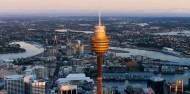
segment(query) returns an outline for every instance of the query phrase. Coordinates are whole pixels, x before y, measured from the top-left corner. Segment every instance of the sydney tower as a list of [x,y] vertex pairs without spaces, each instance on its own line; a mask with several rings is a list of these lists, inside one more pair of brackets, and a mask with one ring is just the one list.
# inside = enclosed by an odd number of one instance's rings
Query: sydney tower
[[108,51],[109,45],[109,40],[107,36],[105,30],[106,32],[106,27],[102,25],[101,26],[101,22],[100,13],[99,14],[99,22],[98,26],[95,26],[95,29],[94,34],[91,39],[91,51],[96,53],[97,57],[97,94],[103,94],[102,83],[102,68],[103,58],[103,54]]

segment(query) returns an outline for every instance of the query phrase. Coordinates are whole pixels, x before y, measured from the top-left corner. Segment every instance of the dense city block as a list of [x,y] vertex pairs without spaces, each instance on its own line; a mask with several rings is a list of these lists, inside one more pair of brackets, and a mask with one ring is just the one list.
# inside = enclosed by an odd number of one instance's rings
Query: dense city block
[[[189,73],[190,63],[189,65],[190,57],[190,18],[186,17],[102,17],[102,23],[106,28],[107,40],[102,42],[102,40],[97,41],[92,38],[94,31],[98,32],[99,29],[95,28],[98,24],[97,17],[64,17],[32,16],[16,16],[14,17],[0,17],[0,88],[1,88],[0,92],[6,92],[9,94],[94,94],[96,92],[96,85],[98,82],[96,78],[98,76],[97,72],[99,67],[97,67],[98,57],[97,47],[103,47],[108,44],[109,39],[109,51],[102,55],[103,62],[102,67],[102,72],[103,90],[104,94],[169,94],[173,92],[189,92]],[[91,49],[92,45],[94,48],[92,53]],[[92,41],[94,44],[90,45]],[[98,51],[103,51],[102,49]]]

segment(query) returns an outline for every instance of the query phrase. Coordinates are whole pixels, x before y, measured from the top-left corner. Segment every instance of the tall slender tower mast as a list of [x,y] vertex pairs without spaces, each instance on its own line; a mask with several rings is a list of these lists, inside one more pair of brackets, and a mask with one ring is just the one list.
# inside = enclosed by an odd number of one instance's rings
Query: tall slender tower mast
[[53,44],[54,46],[58,45],[58,39],[56,33],[54,36],[54,40]]
[[102,68],[103,58],[103,54],[108,51],[109,45],[109,41],[105,31],[106,31],[106,27],[101,25],[101,14],[99,10],[99,22],[98,26],[95,26],[95,29],[94,34],[91,38],[91,51],[96,53],[97,57],[97,94],[103,94],[102,83]]
[[54,57],[57,52],[58,40],[58,38],[55,31],[55,33],[53,41],[53,45],[52,54]]

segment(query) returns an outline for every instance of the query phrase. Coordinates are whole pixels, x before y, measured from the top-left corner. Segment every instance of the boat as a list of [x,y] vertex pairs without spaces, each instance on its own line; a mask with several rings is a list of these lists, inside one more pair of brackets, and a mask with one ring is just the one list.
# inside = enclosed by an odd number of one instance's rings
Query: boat
[[184,35],[186,33],[178,32],[180,33],[176,33],[179,35]]
[[181,56],[180,52],[174,51],[174,49],[166,47],[163,47],[162,51],[161,52],[165,54],[171,55],[179,57],[181,57]]

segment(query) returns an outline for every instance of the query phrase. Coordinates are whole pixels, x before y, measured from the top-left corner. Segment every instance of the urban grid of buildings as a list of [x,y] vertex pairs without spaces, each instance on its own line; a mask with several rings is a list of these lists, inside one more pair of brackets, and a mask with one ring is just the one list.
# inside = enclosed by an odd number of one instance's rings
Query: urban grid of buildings
[[[10,22],[2,21],[0,20],[0,27],[10,27],[5,24],[13,24],[10,29],[6,30],[0,28],[0,38],[2,39],[0,42],[0,48],[4,49],[5,54],[7,50],[18,52],[22,52],[25,51],[16,44],[7,44],[14,39],[14,41],[24,40],[30,43],[40,43],[44,48],[44,52],[30,57],[15,59],[11,61],[0,61],[0,94],[190,94],[190,75],[187,83],[185,83],[184,79],[178,79],[174,81],[168,81],[159,74],[170,74],[168,75],[182,74],[186,73],[190,67],[188,64],[183,64],[165,60],[156,59],[145,56],[137,55],[133,55],[126,57],[117,56],[117,53],[130,53],[127,51],[115,50],[108,47],[121,47],[136,48],[160,52],[173,56],[187,58],[190,56],[189,42],[190,38],[187,36],[176,36],[178,35],[171,36],[167,35],[163,36],[155,34],[149,34],[142,31],[150,31],[158,34],[158,30],[167,31],[165,27],[142,25],[135,25],[135,21],[125,18],[120,18],[116,19],[112,18],[105,18],[104,21],[109,23],[109,19],[116,22],[103,25],[99,16],[99,24],[94,26],[95,32],[60,29],[61,28],[71,27],[74,29],[78,29],[72,24],[76,24],[74,21],[62,18],[61,19],[73,25],[63,26],[65,25],[55,25],[56,21],[60,21],[54,17],[51,24],[46,22],[42,27],[43,31],[38,25],[48,21],[43,18],[39,18],[38,20],[33,20],[33,22],[24,22],[20,23],[16,20]],[[104,82],[118,82],[125,83],[126,79],[130,82],[123,88],[121,88],[117,85],[114,86],[104,85]],[[72,20],[77,20],[83,28],[80,29],[88,30],[93,25],[89,24],[82,24],[81,18],[76,17]],[[11,30],[14,28],[19,28],[21,35],[13,36],[11,34],[15,34],[18,33]],[[146,87],[138,83],[138,80],[146,83]],[[26,29],[31,34],[22,35]],[[167,27],[171,30],[177,30],[176,25],[175,28],[171,27]],[[106,27],[110,28],[109,29],[106,35]],[[114,32],[110,29],[117,30],[119,32]],[[119,27],[126,28],[121,31]],[[135,31],[129,33],[128,29]],[[10,31],[10,32],[10,36],[5,34]],[[122,19],[128,20],[125,23]],[[45,19],[52,20],[50,17]],[[155,21],[155,24],[161,24]],[[119,24],[117,27],[113,25]],[[52,25],[51,29],[48,25]],[[18,24],[17,27],[13,25]],[[88,23],[85,19],[84,22]],[[43,33],[43,36],[39,35]],[[188,28],[184,26],[183,28]],[[132,83],[136,81],[137,83]],[[29,19],[30,20],[36,17]],[[159,20],[163,20],[164,18]],[[92,22],[96,23],[92,20]]]

